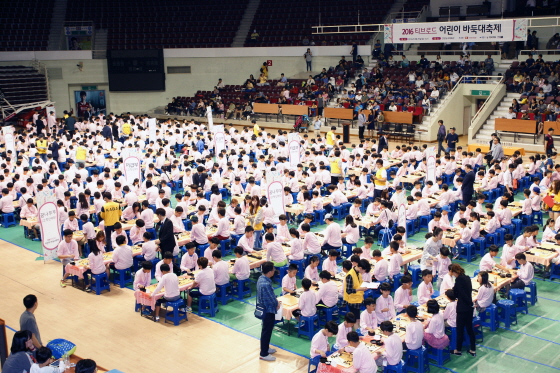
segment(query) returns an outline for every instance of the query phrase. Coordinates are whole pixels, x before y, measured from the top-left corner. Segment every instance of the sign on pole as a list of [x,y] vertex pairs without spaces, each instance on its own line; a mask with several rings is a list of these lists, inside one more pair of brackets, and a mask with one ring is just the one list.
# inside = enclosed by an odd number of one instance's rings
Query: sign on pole
[[268,184],[267,192],[268,202],[273,209],[274,213],[274,221],[279,222],[278,216],[285,213],[284,196],[284,189],[282,183],[278,180],[272,182]]
[[12,154],[15,155],[15,148],[14,131],[14,127],[12,126],[7,126],[2,128],[3,131],[5,144],[6,151],[12,151]]
[[430,147],[426,149],[427,166],[426,181],[432,181],[435,186],[436,184],[436,166],[435,151],[435,147]]
[[46,202],[38,209],[39,222],[41,229],[41,236],[44,260],[51,260],[57,258],[57,247],[61,240],[60,231],[60,225],[58,217],[58,209],[54,202]]
[[130,156],[123,160],[124,166],[124,173],[127,184],[132,185],[136,178],[141,180],[141,162],[139,158],[134,156]]
[[209,130],[212,131],[213,123],[212,110],[211,106],[209,106],[205,109],[207,110],[206,112],[208,124]]
[[403,239],[406,243],[407,239],[406,224],[406,208],[404,204],[401,204],[398,209],[398,226],[401,226],[405,228],[405,234],[403,235]]
[[300,161],[301,152],[300,149],[300,142],[295,139],[290,140],[288,145],[289,155],[289,160],[290,166],[291,168],[296,169],[298,164]]
[[156,128],[156,119],[154,118],[149,118],[148,121],[149,140],[150,142],[152,141],[156,142],[157,141]]
[[527,19],[497,19],[495,20],[487,20],[448,22],[418,23],[401,23],[385,24],[384,29],[384,37],[385,43],[435,43],[458,42],[496,42],[525,41],[527,38]]
[[217,156],[221,151],[225,149],[225,137],[224,126],[222,125],[215,125],[214,127],[213,125],[214,140],[215,156]]

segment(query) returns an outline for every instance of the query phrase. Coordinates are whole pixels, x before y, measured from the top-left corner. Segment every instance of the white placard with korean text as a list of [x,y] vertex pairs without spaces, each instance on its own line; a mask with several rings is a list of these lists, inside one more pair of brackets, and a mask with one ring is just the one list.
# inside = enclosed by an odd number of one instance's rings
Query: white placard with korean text
[[3,133],[4,137],[5,147],[6,152],[11,150],[13,159],[15,156],[15,146],[14,131],[14,127],[12,126],[7,126],[2,128]]
[[527,19],[496,19],[494,20],[482,20],[472,21],[450,22],[416,23],[401,23],[385,24],[384,29],[384,37],[385,43],[430,43],[465,42],[494,42],[525,41],[527,38]]
[[58,209],[54,202],[46,202],[39,208],[38,212],[39,222],[41,230],[41,237],[44,260],[54,260],[57,256],[57,247],[61,240],[61,236],[60,225],[58,217]]
[[291,139],[288,144],[289,158],[290,168],[295,169],[296,169],[300,161],[301,152],[300,149],[300,142],[295,139]]
[[267,192],[267,196],[269,205],[273,208],[274,216],[274,221],[279,222],[278,216],[285,213],[284,195],[284,191],[283,184],[278,180],[272,182],[268,184]]
[[221,151],[225,149],[225,137],[224,126],[222,125],[217,125],[213,126],[212,130],[214,134],[214,140],[215,156],[217,156]]
[[206,109],[206,114],[208,123],[208,127],[210,131],[212,131],[213,123],[212,110],[211,106],[208,106]]
[[132,185],[136,178],[141,180],[141,162],[139,158],[134,156],[130,156],[123,160],[124,168],[124,175],[128,185]]
[[154,144],[157,140],[157,136],[156,132],[157,128],[157,120],[154,118],[149,118],[148,120],[148,124],[149,142],[154,141]]

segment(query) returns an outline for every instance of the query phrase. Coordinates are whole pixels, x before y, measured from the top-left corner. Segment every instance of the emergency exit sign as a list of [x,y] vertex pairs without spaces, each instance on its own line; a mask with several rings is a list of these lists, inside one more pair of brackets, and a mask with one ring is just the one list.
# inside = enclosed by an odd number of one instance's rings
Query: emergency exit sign
[[86,91],[87,90],[97,90],[97,86],[82,86],[82,90]]
[[490,91],[486,90],[471,90],[471,95],[476,96],[488,96],[490,95]]

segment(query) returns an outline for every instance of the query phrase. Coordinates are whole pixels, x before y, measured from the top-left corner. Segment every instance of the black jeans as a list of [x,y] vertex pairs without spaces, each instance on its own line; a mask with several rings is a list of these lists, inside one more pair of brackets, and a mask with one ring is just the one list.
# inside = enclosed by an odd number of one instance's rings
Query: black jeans
[[461,352],[464,338],[464,331],[466,327],[467,333],[469,335],[470,343],[470,351],[476,351],[475,336],[473,326],[473,311],[471,310],[467,312],[457,312],[456,322],[457,332],[457,337],[456,350]]
[[111,235],[114,230],[114,226],[113,225],[111,226],[105,226],[104,231],[105,229],[106,243],[106,250],[107,252],[112,251],[112,248]]
[[359,137],[360,139],[364,138],[365,125],[363,126],[359,126]]
[[263,357],[268,356],[269,352],[271,337],[275,322],[275,314],[271,313],[266,313],[262,321],[262,328],[260,342],[260,349],[261,347],[260,356]]
[[443,140],[441,141],[438,140],[438,155],[441,155],[442,150],[445,154],[445,148],[443,146]]
[[306,61],[306,71],[312,71],[312,61]]

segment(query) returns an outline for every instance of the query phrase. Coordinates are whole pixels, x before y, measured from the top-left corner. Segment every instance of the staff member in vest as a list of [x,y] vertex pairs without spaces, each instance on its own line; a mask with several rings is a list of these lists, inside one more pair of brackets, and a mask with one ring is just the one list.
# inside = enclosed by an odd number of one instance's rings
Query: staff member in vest
[[127,120],[122,126],[122,131],[124,135],[121,141],[124,142],[124,139],[128,139],[130,134],[132,133],[132,129],[131,125]]
[[336,126],[332,126],[330,131],[327,133],[326,138],[326,148],[329,150],[333,148],[335,143],[335,138],[334,131],[336,130]]
[[37,152],[38,156],[46,163],[47,162],[47,158],[48,142],[45,138],[43,134],[40,134],[38,140],[36,140],[36,144]]
[[[100,216],[104,221],[105,237],[111,237],[111,235],[114,230],[114,225],[120,221],[121,216],[122,212],[119,204],[112,201],[112,196],[110,192],[103,193],[103,198],[105,202],[101,209]],[[112,244],[110,239],[107,239],[106,247],[106,251],[112,251]]]
[[387,188],[387,173],[386,169],[383,165],[383,159],[377,159],[376,164],[377,168],[378,168],[373,179],[375,184],[374,191],[374,201],[377,197],[381,197],[382,191]]
[[335,150],[334,154],[334,158],[332,159],[330,163],[331,183],[333,185],[337,185],[338,183],[339,177],[345,177],[344,172],[342,165],[341,152],[340,150]]
[[371,265],[367,259],[361,259],[358,263],[358,265],[349,270],[344,280],[345,280],[342,306],[348,305],[349,311],[358,317],[361,312],[361,306],[364,300],[364,292],[368,289],[364,287],[360,287],[362,283],[362,275],[365,273],[369,273],[371,269]]
[[87,155],[88,150],[86,147],[84,142],[81,142],[76,151],[76,162],[79,166],[83,165],[85,166]]
[[254,135],[258,137],[261,130],[259,126],[256,121],[256,120],[253,119],[252,121],[253,127],[253,131]]

